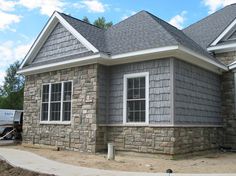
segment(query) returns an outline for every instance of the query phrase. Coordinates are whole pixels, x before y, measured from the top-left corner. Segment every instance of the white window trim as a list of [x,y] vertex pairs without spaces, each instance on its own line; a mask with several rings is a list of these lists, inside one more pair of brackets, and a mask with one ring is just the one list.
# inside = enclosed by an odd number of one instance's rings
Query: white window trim
[[[123,124],[130,124],[136,125],[145,124],[149,124],[149,72],[141,72],[143,73],[138,73],[126,74],[124,75],[123,84]],[[128,78],[136,78],[139,77],[145,77],[145,122],[127,122],[127,82]]]
[[[72,105],[73,89],[73,82],[72,80],[68,80],[68,81],[55,82],[51,83],[46,83],[42,84],[41,93],[41,97],[40,114],[40,124],[58,124],[69,125],[71,124],[72,112]],[[61,94],[61,98],[60,102],[61,104],[60,121],[50,121],[50,114],[51,98],[51,85],[53,84],[57,84],[60,83],[62,84]],[[64,100],[63,102],[64,83],[66,82],[71,82],[72,86],[71,87],[71,108],[70,121],[64,121],[62,120],[63,116],[63,109],[62,111],[63,105]],[[42,104],[43,87],[45,85],[49,85],[49,93],[48,110],[48,120],[46,121],[42,121],[42,106],[43,102]]]

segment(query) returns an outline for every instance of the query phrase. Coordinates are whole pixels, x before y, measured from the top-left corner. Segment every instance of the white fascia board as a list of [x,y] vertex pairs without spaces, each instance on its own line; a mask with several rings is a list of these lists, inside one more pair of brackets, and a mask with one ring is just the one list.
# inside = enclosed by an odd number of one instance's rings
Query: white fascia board
[[53,14],[35,41],[27,54],[20,67],[20,70],[24,66],[26,62],[30,61],[30,59],[34,58],[34,57],[38,52],[38,51],[42,46],[45,41],[48,37],[58,22],[59,22],[75,37],[89,50],[93,51],[95,53],[99,52],[98,49],[97,49],[89,42],[77,31],[57,12],[54,12]]
[[234,61],[234,62],[228,65],[229,70],[235,69],[236,67],[236,61]]
[[38,66],[34,66],[36,67],[22,69],[17,71],[17,74],[22,74],[26,75],[31,74],[38,73],[42,72],[55,70],[59,68],[64,68],[73,67],[82,64],[92,63],[97,62],[98,59],[102,57],[102,55],[100,54],[95,54],[97,55],[88,56],[80,58],[70,60],[66,60],[61,62],[54,63]]
[[214,46],[223,38],[229,33],[227,32],[231,32],[230,31],[236,24],[236,17],[233,22],[215,39],[217,40],[214,40],[210,46]]
[[235,69],[236,67],[236,63],[233,63],[235,64],[231,64],[229,67],[229,70]]
[[230,51],[235,51],[236,49],[236,43],[232,43],[230,44],[226,44],[218,46],[216,45],[217,46],[212,46],[207,48],[208,51],[213,51],[219,53]]
[[201,60],[211,64],[226,71],[228,70],[227,66],[225,66],[214,61],[205,56],[199,54],[183,46],[179,46],[179,50],[189,54]]
[[163,52],[175,50],[179,49],[178,48],[178,46],[177,45],[173,45],[173,46],[162,47],[158,48],[150,49],[138,51],[125,53],[124,54],[120,54],[112,56],[111,55],[111,59],[117,59],[131,57],[143,55],[150,54],[158,53]]
[[168,57],[174,57],[178,58],[207,69],[215,72],[220,73],[219,69],[227,71],[228,69],[227,67],[216,62],[215,62],[207,57],[199,54],[185,47],[176,45],[176,46],[163,47],[159,48],[143,50],[142,51],[132,52],[111,56],[101,53],[94,55],[65,61],[39,66],[34,66],[36,67],[22,69],[17,72],[20,74],[26,74],[24,75],[30,74],[49,71],[53,70],[66,68],[75,66],[79,66],[94,63],[98,63],[106,65],[115,65],[119,64],[136,62]]
[[55,12],[55,15],[58,19],[61,24],[76,37],[84,46],[95,53],[99,52],[97,48],[96,48],[86,39],[76,30],[57,12]]

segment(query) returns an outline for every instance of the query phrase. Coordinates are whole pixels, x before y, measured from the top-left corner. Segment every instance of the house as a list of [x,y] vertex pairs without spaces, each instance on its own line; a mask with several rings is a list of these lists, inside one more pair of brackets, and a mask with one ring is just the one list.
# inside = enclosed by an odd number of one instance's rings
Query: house
[[70,150],[89,152],[95,152],[106,149],[108,142],[113,142],[117,150],[150,153],[158,153],[175,155],[215,149],[221,146],[236,147],[236,121],[235,112],[236,104],[235,85],[236,75],[234,71],[236,67],[236,4],[232,4],[199,21],[182,30],[179,30],[166,22],[146,11],[142,11],[105,30],[59,12],[54,13],[34,43],[24,60],[18,73],[24,74],[26,79],[25,88],[23,138],[23,143],[40,144],[55,146]]

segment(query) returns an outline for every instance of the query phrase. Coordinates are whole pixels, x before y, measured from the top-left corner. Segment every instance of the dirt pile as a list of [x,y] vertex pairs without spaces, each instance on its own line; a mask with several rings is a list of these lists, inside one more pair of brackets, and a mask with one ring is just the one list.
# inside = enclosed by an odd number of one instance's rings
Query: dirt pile
[[0,160],[0,176],[52,176],[54,175],[42,174],[39,173],[33,172],[26,170],[20,168],[14,167],[10,165],[4,161]]

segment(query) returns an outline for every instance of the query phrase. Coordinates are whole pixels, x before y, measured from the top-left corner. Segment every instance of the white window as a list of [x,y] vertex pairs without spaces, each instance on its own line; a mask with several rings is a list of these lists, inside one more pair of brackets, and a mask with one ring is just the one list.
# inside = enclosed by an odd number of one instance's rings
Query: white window
[[42,99],[41,118],[41,122],[69,122],[71,119],[71,109],[72,89],[72,84],[71,80],[66,82],[56,83],[47,84],[43,85],[42,90]]
[[123,101],[124,99],[123,106],[123,123],[149,123],[149,75],[148,71],[143,73],[139,73],[131,74],[124,75],[124,94]]

